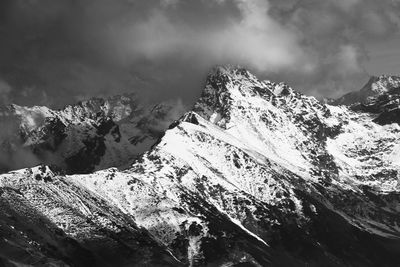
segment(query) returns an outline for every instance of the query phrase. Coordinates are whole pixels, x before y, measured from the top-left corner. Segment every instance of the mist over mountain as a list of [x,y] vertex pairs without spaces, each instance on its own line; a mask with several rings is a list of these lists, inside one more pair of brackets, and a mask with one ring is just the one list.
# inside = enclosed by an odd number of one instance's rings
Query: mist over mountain
[[392,0],[1,0],[0,5],[0,267],[50,266],[55,267],[205,266],[238,267],[243,266],[400,267],[400,0]]
[[[361,91],[339,98],[336,104],[346,101],[347,105],[327,105],[284,84],[258,79],[246,69],[232,66],[214,68],[208,76],[205,87],[195,105],[165,130],[156,129],[157,140],[147,134],[148,127],[138,128],[136,116],[153,126],[159,105],[148,113],[122,112],[134,107],[130,98],[120,96],[106,100],[95,99],[57,111],[43,111],[44,107],[26,108],[14,106],[15,110],[33,111],[52,114],[49,118],[70,119],[66,128],[81,124],[98,133],[105,130],[102,136],[79,135],[74,138],[99,138],[106,141],[102,162],[112,162],[113,154],[106,151],[110,149],[129,163],[119,169],[111,168],[79,175],[63,175],[45,165],[13,171],[0,175],[0,200],[5,211],[0,217],[0,231],[3,238],[0,244],[0,260],[4,265],[23,265],[84,266],[370,266],[398,266],[400,262],[400,243],[399,216],[400,126],[391,112],[399,108],[398,77],[386,76],[371,79]],[[119,137],[117,128],[134,130],[154,144],[135,159],[128,159],[121,151],[136,147],[129,143],[114,144]],[[75,131],[64,131],[66,141]],[[106,114],[111,121],[101,125]],[[129,117],[126,125],[120,122]],[[362,98],[362,92],[370,92]]]
[[180,101],[166,101],[161,103],[145,106],[139,103],[136,94],[128,94],[105,98],[95,98],[72,105],[67,106],[59,110],[52,110],[45,106],[28,107],[15,105],[5,106],[0,114],[0,122],[2,126],[0,141],[0,172],[27,167],[32,167],[42,163],[50,166],[63,173],[86,173],[109,167],[120,167],[129,163],[136,157],[150,148],[158,139],[172,122],[181,116],[185,112],[185,108]]

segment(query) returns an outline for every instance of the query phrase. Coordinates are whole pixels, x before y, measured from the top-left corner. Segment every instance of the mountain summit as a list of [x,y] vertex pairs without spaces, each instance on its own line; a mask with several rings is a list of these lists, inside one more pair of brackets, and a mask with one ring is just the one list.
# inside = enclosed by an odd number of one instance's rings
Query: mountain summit
[[[396,123],[381,124],[376,122],[376,114],[362,109],[327,105],[296,91],[286,84],[259,80],[246,69],[228,66],[215,68],[208,77],[202,95],[191,110],[175,121],[151,149],[140,156],[122,171],[112,168],[84,175],[59,176],[44,166],[10,172],[0,176],[1,193],[0,199],[7,209],[0,217],[0,230],[4,237],[0,244],[0,259],[6,264],[33,264],[39,261],[44,264],[86,266],[91,264],[110,266],[274,266],[398,266],[400,262],[399,172],[400,168],[400,126]],[[41,221],[47,222],[39,227]]]
[[396,76],[382,75],[378,77],[371,77],[367,84],[359,91],[347,94],[332,103],[335,105],[349,105],[351,109],[356,111],[359,110],[370,113],[376,114],[375,122],[383,125],[385,124],[400,123],[400,110],[399,106],[400,102],[400,77]]
[[375,76],[370,77],[369,81],[367,82],[361,90],[349,93],[339,98],[332,103],[338,105],[353,105],[368,102],[372,97],[372,99],[382,95],[389,94],[394,90],[400,87],[400,77],[396,76],[381,75],[377,77]]

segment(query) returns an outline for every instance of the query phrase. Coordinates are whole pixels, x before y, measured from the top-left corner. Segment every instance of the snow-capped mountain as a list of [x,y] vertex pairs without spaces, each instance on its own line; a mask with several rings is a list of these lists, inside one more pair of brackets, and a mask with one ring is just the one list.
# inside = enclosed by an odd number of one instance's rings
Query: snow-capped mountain
[[87,173],[108,167],[123,166],[148,149],[154,144],[171,122],[178,118],[183,114],[177,114],[176,103],[168,102],[152,105],[146,108],[138,104],[137,99],[134,94],[111,97],[107,99],[96,98],[81,102],[75,105],[70,105],[60,110],[53,110],[43,106],[26,107],[15,105],[3,108],[0,118],[2,123],[9,129],[0,136],[1,147],[0,168],[3,172],[14,168],[30,167],[42,163],[53,165],[69,174],[76,173]]
[[[377,115],[361,109],[355,111],[345,106],[331,106],[297,92],[286,84],[259,80],[245,69],[230,66],[216,68],[210,73],[201,97],[190,111],[173,123],[158,142],[123,171],[111,168],[84,175],[57,176],[45,167],[15,171],[0,176],[1,201],[7,204],[7,212],[0,219],[0,230],[8,235],[1,242],[0,259],[7,264],[33,264],[40,259],[43,263],[79,265],[85,266],[87,258],[73,253],[86,253],[95,260],[105,258],[104,265],[117,266],[169,265],[202,266],[398,266],[400,262],[400,187],[399,182],[400,160],[400,126],[396,123],[380,124],[375,122]],[[44,231],[37,225],[42,219],[47,223]],[[19,212],[19,206],[29,207],[29,212]],[[74,245],[64,245],[63,238],[68,239]],[[27,251],[36,252],[29,255],[19,254]],[[119,261],[112,264],[113,255]],[[108,251],[103,256],[99,251]]]
[[371,77],[367,84],[359,91],[347,94],[335,101],[333,101],[333,104],[338,105],[349,105],[352,110],[359,110],[370,113],[376,114],[375,122],[382,124],[400,123],[400,111],[399,107],[400,101],[400,77],[393,76],[382,75],[378,77]]
[[384,95],[389,93],[393,90],[400,87],[400,77],[396,76],[381,75],[377,77],[373,75],[366,84],[361,90],[349,93],[333,101],[333,104],[340,105],[350,105],[366,103],[371,99],[375,98],[381,95]]

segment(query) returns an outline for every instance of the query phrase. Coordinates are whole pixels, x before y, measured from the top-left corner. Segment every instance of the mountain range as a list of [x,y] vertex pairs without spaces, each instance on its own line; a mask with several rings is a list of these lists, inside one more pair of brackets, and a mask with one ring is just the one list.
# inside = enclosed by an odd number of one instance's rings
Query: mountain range
[[41,163],[68,174],[87,173],[113,166],[123,166],[130,163],[139,155],[150,148],[157,141],[169,124],[180,116],[177,112],[184,107],[180,102],[167,101],[163,103],[140,105],[135,94],[127,94],[106,98],[95,98],[67,106],[59,110],[53,110],[44,106],[29,107],[14,105],[3,107],[0,113],[0,120],[5,129],[0,132],[0,172],[26,167],[32,167]]
[[165,118],[171,119],[172,105],[161,104],[149,109],[138,108],[133,96],[120,96],[106,100],[94,99],[56,111],[41,107],[26,108],[14,105],[3,110],[3,117],[17,125],[4,133],[2,150],[14,152],[16,162],[26,154],[47,165],[8,171],[15,166],[5,166],[0,179],[0,266],[269,266],[400,266],[400,127],[399,122],[400,78],[393,76],[374,77],[360,90],[326,104],[296,91],[286,84],[260,80],[244,68],[224,65],[211,70],[201,95],[193,108],[163,130]]

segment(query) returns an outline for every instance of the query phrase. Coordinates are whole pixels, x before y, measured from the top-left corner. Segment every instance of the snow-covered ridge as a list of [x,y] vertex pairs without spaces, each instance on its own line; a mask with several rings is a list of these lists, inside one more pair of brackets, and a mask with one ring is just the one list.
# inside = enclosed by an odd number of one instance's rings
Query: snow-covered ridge
[[7,125],[9,131],[0,137],[0,168],[4,171],[15,168],[33,166],[39,163],[54,165],[69,173],[87,173],[95,170],[113,166],[123,166],[131,162],[136,157],[151,147],[171,122],[179,116],[181,111],[176,109],[176,103],[168,102],[150,105],[146,108],[138,104],[134,94],[111,97],[107,99],[95,98],[73,105],[69,105],[59,110],[53,110],[43,106],[25,107],[16,105],[12,105],[1,112],[0,117],[2,123]]
[[349,93],[331,102],[335,105],[354,105],[363,104],[373,99],[382,95],[389,94],[392,90],[400,87],[400,77],[398,76],[381,75],[377,77],[372,76],[369,80],[361,90]]
[[347,94],[332,103],[338,105],[344,104],[350,106],[352,110],[365,112],[375,114],[375,122],[382,125],[394,123],[400,123],[400,77],[394,76],[382,75],[378,77],[372,77],[369,81],[360,91]]
[[[375,114],[352,110],[344,106],[324,105],[314,98],[303,95],[285,84],[259,80],[247,70],[235,67],[218,67],[209,74],[203,94],[192,110],[173,123],[158,142],[123,171],[114,168],[83,175],[60,176],[52,174],[45,180],[35,173],[51,171],[46,168],[19,171],[0,176],[1,185],[20,192],[29,204],[38,208],[56,227],[83,247],[89,246],[85,238],[80,238],[81,230],[71,224],[64,225],[63,221],[108,220],[111,206],[116,213],[114,223],[103,222],[112,233],[125,233],[112,226],[120,223],[122,214],[150,233],[151,239],[162,244],[172,257],[166,257],[167,262],[192,266],[234,266],[238,264],[253,266],[374,266],[378,265],[397,266],[400,262],[399,174],[400,126],[394,123],[381,125],[374,122]],[[57,212],[65,198],[60,198],[59,206],[54,206],[45,192],[58,186],[54,192],[75,189],[78,202],[67,202],[81,213]],[[37,198],[30,190],[34,184],[42,189]],[[83,194],[97,203],[82,205]],[[91,232],[102,231],[105,226],[91,225]],[[44,243],[27,231],[27,236],[39,244]],[[142,254],[142,260],[154,258],[151,254]],[[10,196],[2,194],[0,200],[10,201]],[[42,244],[43,255],[52,255]],[[132,239],[144,241],[135,235],[131,235]],[[121,235],[116,234],[115,240],[121,240]]]

